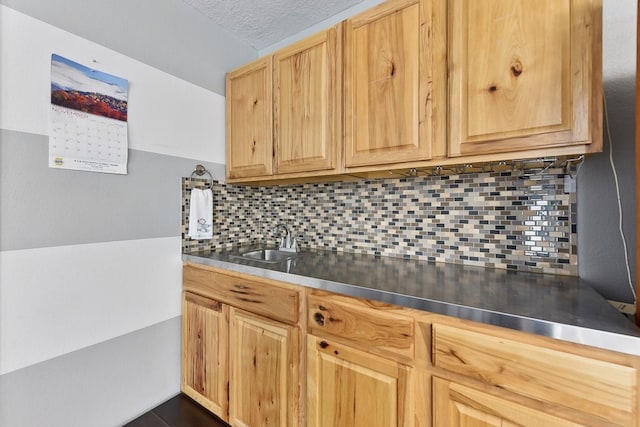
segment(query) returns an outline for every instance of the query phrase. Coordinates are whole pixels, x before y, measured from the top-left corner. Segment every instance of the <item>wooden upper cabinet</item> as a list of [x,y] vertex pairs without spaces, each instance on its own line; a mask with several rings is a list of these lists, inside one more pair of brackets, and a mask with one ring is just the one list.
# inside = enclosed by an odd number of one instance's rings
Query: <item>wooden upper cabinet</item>
[[279,51],[274,54],[274,130],[276,174],[326,170],[335,168],[342,134],[341,127],[342,118],[340,105],[341,101],[341,26],[337,26],[307,38]]
[[450,87],[449,122],[449,156],[458,156],[508,152],[573,145],[593,144],[584,151],[601,150],[601,0],[450,0],[449,5],[449,83]]
[[344,66],[345,120],[345,166],[350,167],[385,164],[424,160],[445,155],[444,151],[434,147],[434,138],[444,144],[444,133],[439,136],[439,131],[444,131],[446,96],[445,41],[441,14],[435,10],[442,7],[443,2],[432,2],[428,0],[390,0],[346,21],[345,26]]
[[272,121],[273,116],[272,89],[272,56],[255,61],[227,74],[226,85],[226,98],[227,178],[238,178],[271,175],[273,168],[273,144]]
[[602,151],[602,0],[388,0],[329,29],[302,40],[227,74],[227,177],[230,182],[269,181],[510,159],[577,154]]

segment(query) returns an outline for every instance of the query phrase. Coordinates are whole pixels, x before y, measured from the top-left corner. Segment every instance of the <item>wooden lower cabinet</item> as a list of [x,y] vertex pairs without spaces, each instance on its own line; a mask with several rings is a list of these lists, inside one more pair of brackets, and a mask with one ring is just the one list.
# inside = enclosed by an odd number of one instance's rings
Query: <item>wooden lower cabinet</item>
[[252,427],[350,427],[615,426],[638,427],[640,357],[608,351],[499,327],[298,286],[214,268],[186,265],[184,272],[182,339],[182,391],[233,426]]
[[225,421],[228,419],[228,373],[227,364],[228,332],[228,307],[216,301],[188,292],[184,292],[182,300],[182,354],[181,387],[183,392]]
[[612,425],[597,423],[578,423],[546,413],[542,410],[531,408],[458,383],[439,378],[433,378],[434,426],[443,427],[492,427],[496,426],[509,427],[523,426],[540,427],[567,427],[593,425]]
[[411,368],[400,363],[351,348],[328,339],[307,335],[307,427],[390,427],[410,425],[409,407],[409,392]]
[[297,398],[298,394],[299,338],[299,330],[295,327],[261,317],[231,307],[230,312],[231,331],[230,338],[230,424],[234,426],[298,426],[298,411]]
[[300,322],[300,300],[301,288],[278,282],[205,266],[186,264],[183,270],[182,345],[182,391],[232,426],[243,427],[296,427],[304,425],[303,409],[301,404],[304,388],[301,376],[303,350],[300,344],[303,328]]
[[579,354],[571,351],[571,346],[554,345],[550,343],[543,347],[540,341],[519,332],[495,334],[476,329],[434,323],[432,327],[433,349],[433,366],[463,376],[467,379],[480,382],[508,392],[512,394],[563,407],[568,412],[576,412],[620,425],[634,425],[632,420],[637,408],[638,369],[629,360],[600,352],[592,352],[597,358],[590,356],[586,350]]

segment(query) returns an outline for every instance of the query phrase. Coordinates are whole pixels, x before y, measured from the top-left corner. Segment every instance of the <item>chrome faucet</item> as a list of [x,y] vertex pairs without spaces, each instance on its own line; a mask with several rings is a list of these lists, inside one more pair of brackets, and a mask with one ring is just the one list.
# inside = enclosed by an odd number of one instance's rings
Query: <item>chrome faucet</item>
[[289,229],[285,224],[280,223],[275,226],[274,231],[275,234],[281,228],[285,230],[285,236],[280,238],[280,242],[278,250],[282,251],[291,252],[298,252],[299,250],[297,241],[294,236],[293,238]]

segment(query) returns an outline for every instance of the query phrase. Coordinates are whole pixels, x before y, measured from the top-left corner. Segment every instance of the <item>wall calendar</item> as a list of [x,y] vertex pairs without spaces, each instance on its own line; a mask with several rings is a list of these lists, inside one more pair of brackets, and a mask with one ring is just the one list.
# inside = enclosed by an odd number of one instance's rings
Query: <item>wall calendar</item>
[[57,55],[53,53],[51,63],[51,97],[49,151],[49,167],[56,168],[119,174],[127,174],[128,144],[127,118],[128,84],[127,80],[92,69]]

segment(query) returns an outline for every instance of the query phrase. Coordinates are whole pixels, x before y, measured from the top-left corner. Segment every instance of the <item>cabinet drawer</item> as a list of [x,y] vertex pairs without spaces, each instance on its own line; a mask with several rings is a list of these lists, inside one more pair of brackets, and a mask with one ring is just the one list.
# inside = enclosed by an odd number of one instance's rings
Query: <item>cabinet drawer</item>
[[594,359],[522,342],[440,324],[433,324],[433,362],[435,366],[482,381],[519,394],[572,408],[624,425],[630,425],[637,406],[637,372],[634,368]]
[[308,308],[308,323],[310,331],[314,334],[322,336],[329,335],[346,339],[350,342],[364,345],[369,349],[379,349],[412,358],[414,354],[414,322],[412,318],[385,311],[385,306],[388,310],[389,305],[382,305],[378,307],[369,307],[366,300],[357,300],[334,296],[329,294],[309,294],[307,298]]
[[238,308],[270,318],[290,323],[296,323],[298,319],[299,307],[299,291],[285,286],[279,286],[267,281],[252,280],[239,275],[225,274],[211,270],[185,266],[183,270],[183,286],[184,290],[209,297]]

